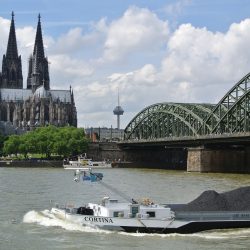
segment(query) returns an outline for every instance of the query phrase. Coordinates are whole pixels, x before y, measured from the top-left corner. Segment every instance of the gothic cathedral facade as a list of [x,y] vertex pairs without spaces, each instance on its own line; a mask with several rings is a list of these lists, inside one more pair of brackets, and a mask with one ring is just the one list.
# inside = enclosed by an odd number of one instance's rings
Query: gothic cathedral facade
[[48,59],[45,55],[44,50],[40,14],[39,14],[33,54],[30,56],[29,61],[27,81],[27,89],[23,88],[22,62],[21,57],[18,53],[15,28],[14,15],[12,12],[12,16],[6,54],[3,55],[2,66],[2,72],[0,72],[0,122],[2,126],[7,124],[7,125],[19,130],[25,131],[34,129],[36,127],[49,125],[49,124],[57,126],[77,126],[77,113],[75,104],[73,91],[71,86],[69,90],[54,90],[50,89],[50,79],[49,74]]

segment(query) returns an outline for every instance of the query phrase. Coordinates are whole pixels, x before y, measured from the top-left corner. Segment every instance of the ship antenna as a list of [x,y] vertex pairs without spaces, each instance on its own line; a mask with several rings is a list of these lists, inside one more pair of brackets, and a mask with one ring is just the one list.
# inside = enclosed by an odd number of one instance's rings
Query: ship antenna
[[120,106],[120,102],[119,93],[119,86],[118,88],[118,106]]

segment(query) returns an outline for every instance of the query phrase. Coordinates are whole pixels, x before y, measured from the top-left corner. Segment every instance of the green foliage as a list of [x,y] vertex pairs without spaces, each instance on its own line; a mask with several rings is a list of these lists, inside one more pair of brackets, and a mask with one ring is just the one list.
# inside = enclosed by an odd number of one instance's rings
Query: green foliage
[[64,157],[68,157],[71,155],[77,155],[82,153],[86,151],[88,145],[88,141],[85,136],[83,129],[79,129],[74,127],[64,127],[60,128],[52,126],[38,128],[25,134],[19,136],[15,135],[10,136],[4,143],[4,154],[15,154],[19,153],[24,155],[27,159],[28,153],[45,155],[48,159],[53,154],[60,155]]
[[19,154],[19,147],[21,142],[20,137],[21,136],[15,135],[11,135],[4,143],[3,152],[7,154],[13,154],[17,155],[18,152]]
[[4,135],[0,134],[0,155],[3,155],[3,153],[4,141],[8,139],[8,137],[6,136],[2,136]]
[[23,155],[26,160],[28,155],[29,149],[27,141],[27,137],[26,134],[20,137],[20,144],[18,149],[20,154],[24,154]]

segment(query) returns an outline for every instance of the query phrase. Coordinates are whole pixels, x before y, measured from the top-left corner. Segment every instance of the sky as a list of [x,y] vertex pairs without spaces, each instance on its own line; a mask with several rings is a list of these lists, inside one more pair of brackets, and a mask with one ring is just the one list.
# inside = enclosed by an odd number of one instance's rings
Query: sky
[[128,123],[143,109],[153,104],[162,102],[189,103],[218,103],[223,96],[245,75],[250,72],[250,0],[110,0],[38,0],[0,0],[0,58],[6,53],[11,14],[14,10],[18,52],[22,57],[24,84],[26,88],[28,58],[32,52],[39,12],[41,19],[45,50],[49,62],[50,72],[50,85],[52,89],[67,89],[72,86],[74,93],[78,116],[78,127],[116,127],[116,118],[113,114],[113,110],[117,104],[118,88],[120,95],[120,103],[125,112],[121,118],[121,128],[125,128]]

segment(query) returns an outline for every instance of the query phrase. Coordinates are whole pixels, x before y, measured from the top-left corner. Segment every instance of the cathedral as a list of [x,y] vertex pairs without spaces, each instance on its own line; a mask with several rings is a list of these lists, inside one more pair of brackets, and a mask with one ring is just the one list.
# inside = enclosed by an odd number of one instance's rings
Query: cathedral
[[27,82],[27,88],[23,88],[22,62],[21,57],[18,53],[15,28],[14,14],[12,11],[12,16],[6,54],[3,55],[2,64],[2,72],[0,72],[0,121],[3,132],[3,126],[14,128],[14,131],[24,131],[31,130],[37,127],[49,125],[49,124],[57,126],[77,126],[77,113],[74,100],[73,89],[65,90],[52,90],[50,87],[50,80],[48,63],[48,59],[45,55],[44,50],[40,14],[39,15],[33,52],[29,59]]

